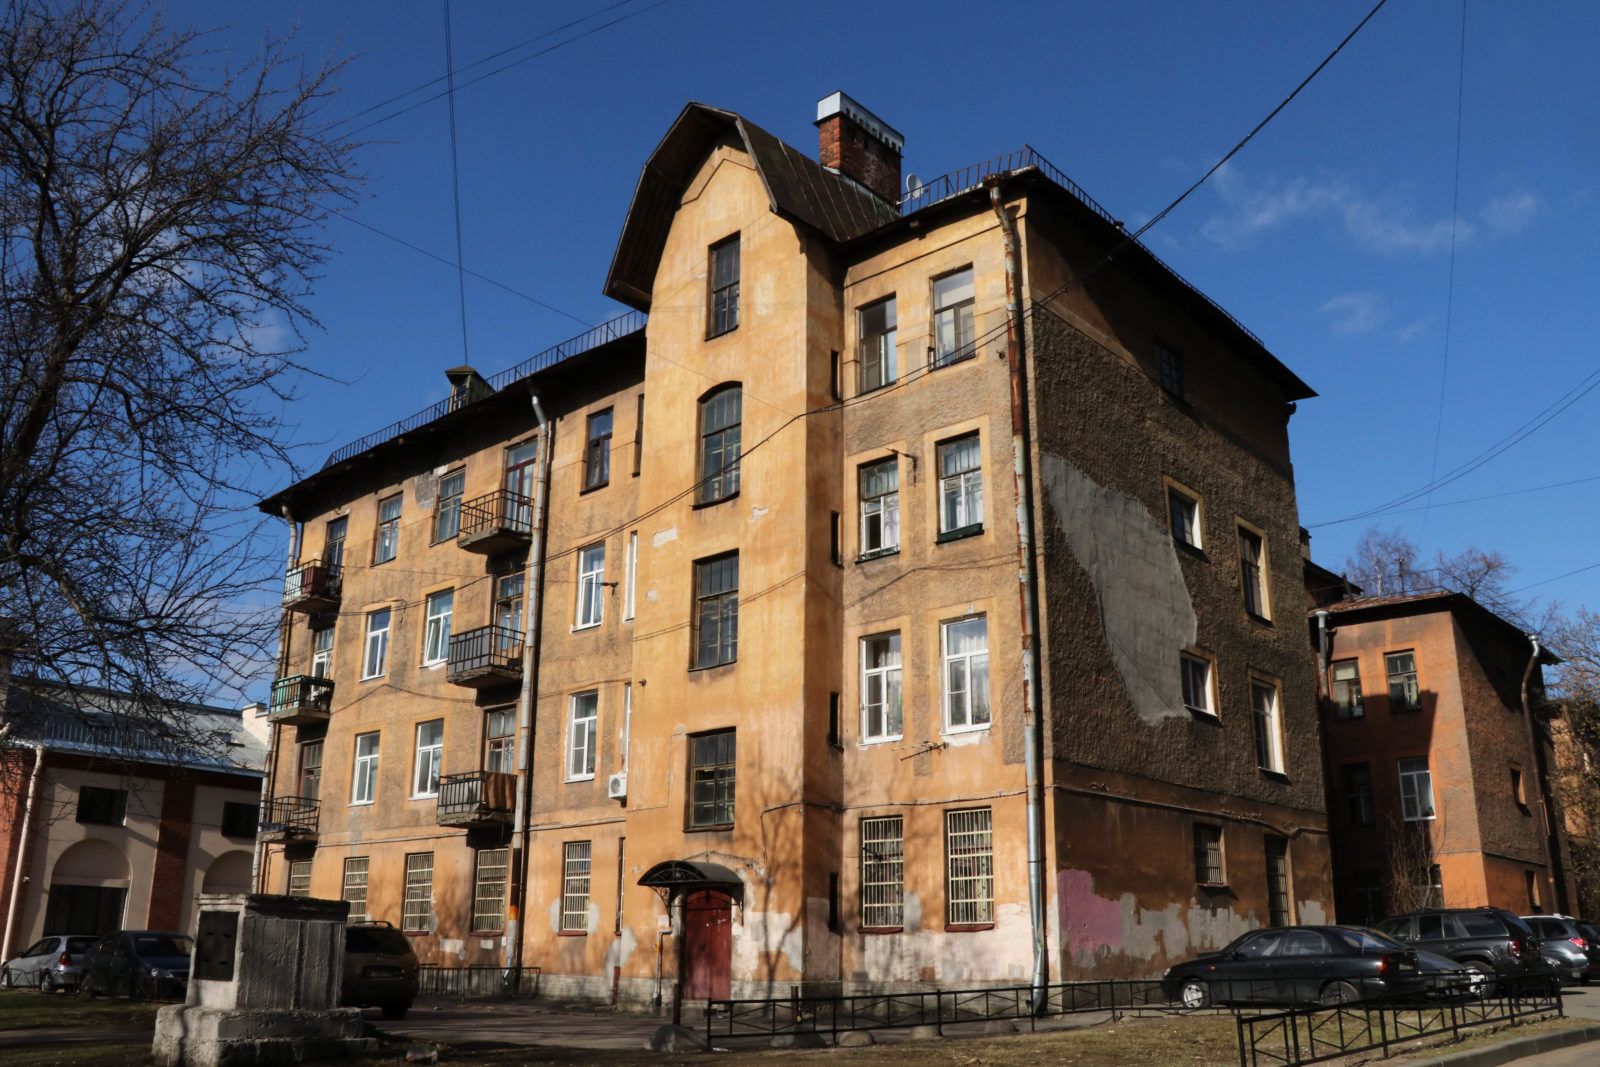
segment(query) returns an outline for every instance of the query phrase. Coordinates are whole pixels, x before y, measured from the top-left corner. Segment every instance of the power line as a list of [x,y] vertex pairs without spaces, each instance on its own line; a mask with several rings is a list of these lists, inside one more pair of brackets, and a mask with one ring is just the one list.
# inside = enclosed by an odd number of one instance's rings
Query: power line
[[462,243],[461,207],[454,87],[454,75],[451,8],[450,0],[444,0],[445,28],[445,46],[447,71],[449,130],[455,234],[457,256],[456,260],[463,353],[463,364],[470,364],[465,289],[464,258]]
[[[1600,474],[1560,482],[1505,491],[1449,501],[1429,504],[1423,507],[1393,509],[1389,514],[1404,514],[1427,510],[1428,507],[1443,508],[1500,499],[1520,495],[1600,481]],[[1325,527],[1360,520],[1355,518],[1349,518],[1310,525]]]

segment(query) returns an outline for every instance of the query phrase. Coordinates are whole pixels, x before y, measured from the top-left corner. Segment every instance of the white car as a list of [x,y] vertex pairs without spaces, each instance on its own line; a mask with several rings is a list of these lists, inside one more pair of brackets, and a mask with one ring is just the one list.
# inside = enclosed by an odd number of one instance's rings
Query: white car
[[81,979],[83,954],[97,939],[92,935],[55,935],[42,938],[29,947],[20,955],[0,965],[0,986],[7,988],[23,987],[34,988],[47,993],[59,990],[76,990]]

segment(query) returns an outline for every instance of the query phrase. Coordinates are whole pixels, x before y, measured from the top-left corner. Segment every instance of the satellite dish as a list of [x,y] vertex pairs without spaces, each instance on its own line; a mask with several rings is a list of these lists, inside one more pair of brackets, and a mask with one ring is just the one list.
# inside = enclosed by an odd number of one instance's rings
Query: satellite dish
[[905,183],[907,194],[913,198],[919,195],[922,191],[924,187],[924,183],[914,172],[906,176]]

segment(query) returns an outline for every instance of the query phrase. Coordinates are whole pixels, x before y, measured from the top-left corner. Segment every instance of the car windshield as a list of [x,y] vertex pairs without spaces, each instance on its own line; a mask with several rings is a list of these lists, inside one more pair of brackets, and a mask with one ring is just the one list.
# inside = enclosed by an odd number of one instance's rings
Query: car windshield
[[178,935],[142,935],[133,938],[136,954],[142,958],[168,958],[187,957],[191,954],[192,942],[189,937]]
[[1359,953],[1376,952],[1405,951],[1403,946],[1379,932],[1371,929],[1334,929],[1327,932],[1334,938]]
[[89,937],[68,937],[67,942],[68,947],[67,950],[70,954],[80,954],[88,950],[94,943],[95,938]]
[[385,927],[347,927],[346,951],[352,953],[376,953],[403,954],[410,951],[410,944],[405,935],[391,928]]
[[1533,937],[1532,931],[1521,918],[1508,912],[1506,913],[1497,913],[1515,935],[1523,937]]
[[1592,942],[1600,941],[1600,933],[1597,933],[1594,927],[1586,923],[1576,923],[1575,927],[1579,935]]

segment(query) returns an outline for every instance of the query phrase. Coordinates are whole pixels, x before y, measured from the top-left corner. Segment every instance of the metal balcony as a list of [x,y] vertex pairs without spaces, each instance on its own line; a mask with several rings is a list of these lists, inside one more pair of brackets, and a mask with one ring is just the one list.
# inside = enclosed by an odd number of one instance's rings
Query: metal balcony
[[261,841],[273,843],[287,843],[315,841],[318,831],[319,799],[292,796],[272,798],[262,803],[257,835]]
[[478,688],[518,681],[522,678],[523,632],[504,626],[488,626],[451,635],[449,643],[446,678],[451,683],[472,688]]
[[437,821],[440,826],[470,829],[510,823],[514,804],[515,776],[507,773],[477,771],[462,774],[441,776],[437,806]]
[[273,685],[268,717],[270,722],[294,725],[302,725],[326,722],[330,715],[334,682],[330,678],[297,675],[277,680]]
[[318,558],[298,564],[287,572],[282,605],[289,610],[307,613],[329,611],[339,607],[342,589],[342,567],[338,564],[325,563]]
[[460,548],[479,553],[492,554],[526,547],[531,543],[533,510],[532,499],[503,490],[499,490],[462,503],[457,543]]

